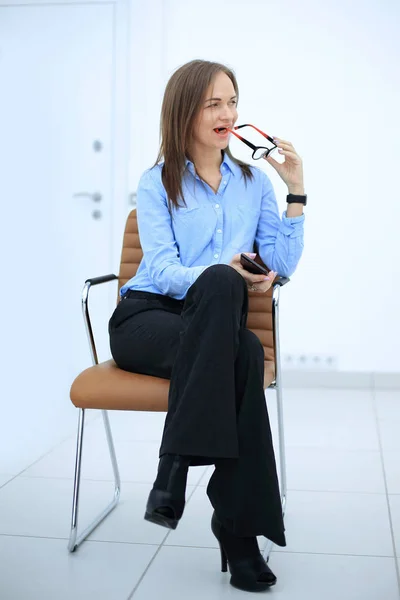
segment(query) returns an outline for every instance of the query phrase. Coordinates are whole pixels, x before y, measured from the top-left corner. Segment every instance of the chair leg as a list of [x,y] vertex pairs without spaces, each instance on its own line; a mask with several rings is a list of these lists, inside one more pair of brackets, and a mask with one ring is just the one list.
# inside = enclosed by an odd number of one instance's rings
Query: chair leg
[[119,500],[121,487],[117,461],[107,411],[103,410],[103,418],[110,455],[113,468],[115,485],[113,500],[81,534],[77,537],[78,527],[79,493],[80,489],[82,454],[85,413],[85,409],[79,409],[79,415],[76,452],[73,499],[71,528],[68,546],[69,552],[74,552],[78,547],[87,537],[104,519],[115,507]]
[[[276,390],[278,426],[279,448],[280,476],[280,488],[282,508],[283,517],[285,516],[287,487],[286,464],[285,442],[284,437],[283,411],[282,396],[282,389],[280,380],[277,376],[275,383],[269,387]],[[270,540],[268,540],[263,552],[262,552],[264,559],[268,562],[274,543]]]
[[[286,461],[283,416],[282,389],[281,367],[280,348],[279,319],[279,306],[280,286],[278,285],[273,288],[272,305],[273,339],[275,360],[275,381],[268,387],[276,390],[278,425],[279,447],[280,471],[280,486],[282,509],[283,516],[284,518],[286,507],[287,481],[286,474]],[[272,541],[268,540],[263,553],[264,558],[268,562],[273,545]]]
[[286,506],[287,488],[286,461],[286,455],[284,433],[283,413],[282,392],[282,388],[280,383],[275,387],[277,398],[277,408],[278,426],[279,446],[280,468],[280,478],[281,496],[283,516],[285,515]]

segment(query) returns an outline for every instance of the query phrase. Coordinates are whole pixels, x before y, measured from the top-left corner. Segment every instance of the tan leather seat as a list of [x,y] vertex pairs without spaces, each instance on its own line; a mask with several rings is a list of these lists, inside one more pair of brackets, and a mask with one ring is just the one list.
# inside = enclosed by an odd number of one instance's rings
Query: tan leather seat
[[[169,380],[140,374],[132,373],[119,369],[113,360],[109,360],[84,370],[75,380],[71,387],[70,396],[74,405],[79,408],[143,411],[167,411],[168,401]],[[275,367],[273,341],[272,302],[272,288],[266,293],[249,292],[249,309],[247,327],[258,336],[264,348],[265,363],[264,378],[265,389],[275,380]],[[143,254],[140,243],[137,224],[136,210],[132,210],[128,217],[124,233],[122,254],[118,282],[118,289],[135,274]]]

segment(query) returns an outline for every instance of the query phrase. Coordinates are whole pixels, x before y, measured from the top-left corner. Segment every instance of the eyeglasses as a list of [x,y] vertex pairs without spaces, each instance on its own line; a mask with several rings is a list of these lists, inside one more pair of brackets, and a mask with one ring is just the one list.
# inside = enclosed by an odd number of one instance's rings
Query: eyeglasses
[[[239,139],[249,147],[253,150],[252,158],[255,160],[258,160],[262,158],[266,158],[277,146],[271,137],[256,127],[250,124],[242,124],[244,125],[235,126],[233,129],[235,130],[227,129],[232,133]],[[244,127],[251,127],[257,131],[272,143],[274,147],[270,148],[260,146],[256,146],[238,134],[233,131]]]

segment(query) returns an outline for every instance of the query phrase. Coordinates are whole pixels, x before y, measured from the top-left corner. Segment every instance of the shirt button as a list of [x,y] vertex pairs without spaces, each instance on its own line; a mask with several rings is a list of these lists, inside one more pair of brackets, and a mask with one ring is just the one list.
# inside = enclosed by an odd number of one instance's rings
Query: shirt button
[[214,258],[218,258],[219,256],[219,254],[214,254]]
[[218,209],[220,205],[219,204],[215,204],[215,208],[217,208]]
[[222,233],[222,229],[218,229],[217,232],[218,233]]
[[225,186],[227,182],[225,181],[223,181],[223,183]]

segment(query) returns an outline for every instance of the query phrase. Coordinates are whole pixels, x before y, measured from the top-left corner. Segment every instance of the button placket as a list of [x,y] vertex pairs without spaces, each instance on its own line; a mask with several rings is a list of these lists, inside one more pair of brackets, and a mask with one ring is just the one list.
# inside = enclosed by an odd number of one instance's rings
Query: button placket
[[[218,203],[214,205],[217,213],[217,226],[216,233],[221,234],[222,232],[222,225],[223,215],[220,204]],[[215,242],[214,252],[213,256],[215,260],[219,259],[221,255],[222,249],[222,236],[220,235],[214,240]]]

